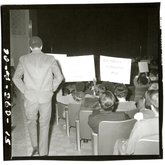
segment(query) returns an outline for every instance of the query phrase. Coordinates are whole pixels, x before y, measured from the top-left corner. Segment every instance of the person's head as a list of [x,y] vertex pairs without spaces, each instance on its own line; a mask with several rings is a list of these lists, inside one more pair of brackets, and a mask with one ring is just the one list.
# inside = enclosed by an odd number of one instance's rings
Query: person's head
[[67,88],[63,88],[63,95],[65,96],[70,94],[70,90]]
[[85,84],[82,82],[76,82],[75,86],[75,90],[78,92],[84,92],[85,88]]
[[105,111],[113,111],[114,110],[114,106],[116,101],[115,97],[111,91],[105,91],[107,92],[103,92],[101,96],[99,97],[99,101],[101,108]]
[[84,96],[85,98],[85,93],[81,91],[72,91],[71,93],[73,97],[74,100],[79,101],[83,100]]
[[145,94],[145,102],[146,106],[150,107],[151,110],[153,108],[158,111],[159,107],[159,99],[158,90],[148,90]]
[[126,100],[127,94],[128,96],[128,91],[127,87],[123,84],[117,84],[114,90],[114,94],[117,98],[119,101],[123,99],[124,100]]
[[43,43],[40,37],[36,36],[34,36],[30,38],[29,42],[29,46],[31,50],[36,49],[42,49]]
[[114,83],[106,81],[105,81],[103,83],[102,81],[102,85],[106,88],[106,90],[113,92],[114,92],[114,89],[115,87]]
[[96,95],[101,96],[103,92],[104,93],[106,90],[105,86],[101,85],[103,84],[97,84],[96,89]]
[[142,85],[144,85],[148,84],[148,80],[149,82],[148,78],[147,78],[145,73],[141,73],[137,80],[138,83]]
[[152,83],[149,88],[148,90],[158,90],[159,88],[159,87],[158,83]]

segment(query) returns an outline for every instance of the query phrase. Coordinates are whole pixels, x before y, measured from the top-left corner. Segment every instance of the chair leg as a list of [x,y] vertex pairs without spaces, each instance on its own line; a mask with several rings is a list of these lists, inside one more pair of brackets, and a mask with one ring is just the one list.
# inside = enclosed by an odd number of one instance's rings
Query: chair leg
[[69,120],[68,111],[66,109],[65,113],[66,121],[66,135],[69,136],[70,136],[69,125]]
[[92,132],[92,149],[93,155],[98,155],[98,135],[96,133]]
[[79,120],[77,120],[75,121],[76,127],[76,148],[79,152],[81,147],[80,144],[81,146],[80,142],[81,144],[80,139],[80,127],[79,123],[80,125]]
[[56,104],[56,125],[60,124],[59,123],[59,119],[58,108],[58,104]]

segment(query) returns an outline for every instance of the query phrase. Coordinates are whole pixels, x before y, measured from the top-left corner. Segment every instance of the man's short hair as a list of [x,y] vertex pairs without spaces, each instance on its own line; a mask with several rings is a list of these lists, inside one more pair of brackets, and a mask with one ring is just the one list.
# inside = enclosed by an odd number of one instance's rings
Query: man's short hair
[[102,109],[106,111],[113,111],[115,102],[116,101],[115,97],[111,91],[105,91],[107,92],[102,92],[104,93],[100,96],[99,101]]
[[35,48],[41,48],[43,45],[43,43],[40,37],[36,36],[32,36],[34,37],[31,37],[29,41],[29,45],[32,49]]
[[114,93],[116,97],[121,98],[126,98],[128,93],[128,91],[127,87],[123,84],[118,84],[115,88]]

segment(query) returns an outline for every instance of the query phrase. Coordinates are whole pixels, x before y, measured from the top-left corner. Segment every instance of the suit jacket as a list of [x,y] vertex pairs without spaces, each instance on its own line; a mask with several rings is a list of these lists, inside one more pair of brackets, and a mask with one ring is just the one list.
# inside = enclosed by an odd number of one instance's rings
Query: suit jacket
[[54,57],[46,55],[40,50],[33,50],[32,53],[25,55],[20,57],[19,62],[14,75],[13,80],[15,84],[21,92],[22,93],[24,94],[25,98],[31,101],[36,102],[44,103],[50,101],[52,97],[54,91],[57,89],[63,78],[63,77],[58,66]]
[[135,150],[136,144],[141,138],[155,135],[159,135],[159,122],[158,117],[153,117],[155,118],[151,118],[142,120],[136,122],[133,128],[129,137],[129,139],[118,139],[115,144],[114,151],[114,155],[119,155],[117,154],[125,155],[129,155],[133,154]]
[[130,119],[128,115],[123,112],[118,112],[104,111],[94,110],[92,114],[89,117],[88,125],[89,123],[89,125],[95,133],[99,133],[98,132],[99,123],[102,121],[121,121],[125,120]]

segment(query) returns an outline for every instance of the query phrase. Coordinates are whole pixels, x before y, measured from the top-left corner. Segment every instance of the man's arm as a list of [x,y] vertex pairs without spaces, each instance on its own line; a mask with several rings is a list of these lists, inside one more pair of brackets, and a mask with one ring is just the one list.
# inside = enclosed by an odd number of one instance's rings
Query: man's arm
[[24,72],[24,70],[20,60],[19,61],[19,62],[13,77],[12,79],[17,88],[22,92],[20,93],[23,93],[24,95],[25,87],[24,83],[22,79]]
[[124,138],[119,139],[116,141],[114,146],[114,150],[113,154],[116,155],[131,155],[133,154],[135,149],[136,143],[140,137],[140,132],[138,124],[138,122],[136,122],[133,129],[132,130],[128,139],[124,139]]
[[22,79],[24,72],[24,70],[20,60],[19,61],[19,62],[13,77],[12,79],[14,83],[21,92],[22,93],[24,94],[25,87],[24,83]]
[[133,154],[136,146],[137,141],[140,139],[143,133],[142,134],[143,130],[142,132],[143,128],[143,122],[139,121],[137,121],[134,126],[132,130],[126,145],[126,155],[130,155]]
[[53,81],[53,91],[56,91],[61,82],[62,82],[63,78],[63,77],[60,70],[58,65],[56,61],[54,59],[52,66],[52,71],[54,76]]

